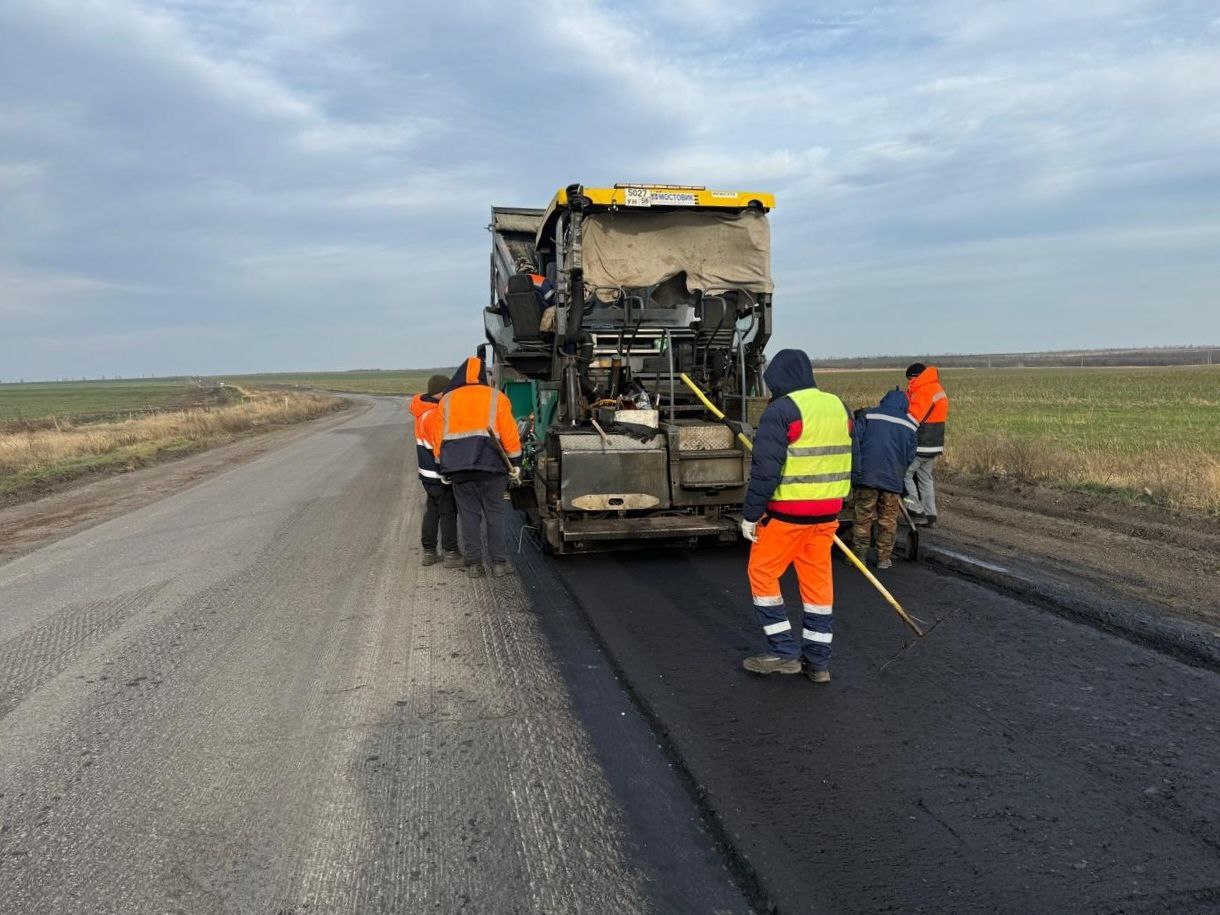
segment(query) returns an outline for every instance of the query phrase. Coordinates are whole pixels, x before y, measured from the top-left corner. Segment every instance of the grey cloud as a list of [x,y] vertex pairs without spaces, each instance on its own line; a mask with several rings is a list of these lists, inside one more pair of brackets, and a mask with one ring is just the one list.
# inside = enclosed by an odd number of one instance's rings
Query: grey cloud
[[0,8],[0,377],[423,364],[455,361],[477,341],[485,283],[487,209],[493,201],[537,206],[568,181],[656,180],[774,189],[778,327],[788,342],[822,353],[866,350],[1010,348],[1017,333],[1025,346],[1179,342],[1220,337],[1211,206],[1220,189],[1220,73],[1210,4],[1119,1],[1075,6],[1037,0],[1020,8],[950,2],[798,5],[687,0],[658,14],[653,4],[545,0],[454,5],[253,0],[48,2]]

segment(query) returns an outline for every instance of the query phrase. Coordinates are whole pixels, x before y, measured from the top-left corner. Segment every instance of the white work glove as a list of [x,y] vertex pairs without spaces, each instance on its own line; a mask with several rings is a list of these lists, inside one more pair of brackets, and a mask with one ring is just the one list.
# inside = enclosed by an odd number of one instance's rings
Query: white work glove
[[755,544],[758,540],[757,531],[757,522],[748,521],[743,518],[740,526],[742,537]]
[[512,485],[520,485],[522,481],[522,472],[520,467],[514,466],[509,475]]

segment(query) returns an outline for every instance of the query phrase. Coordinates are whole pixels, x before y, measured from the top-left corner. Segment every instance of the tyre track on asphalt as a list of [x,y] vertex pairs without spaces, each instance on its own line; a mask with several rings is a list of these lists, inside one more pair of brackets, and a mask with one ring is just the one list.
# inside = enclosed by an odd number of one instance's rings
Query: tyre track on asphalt
[[[418,550],[403,537],[402,554],[413,558],[403,579],[401,606],[406,632],[406,662],[396,676],[376,687],[381,701],[390,707],[388,727],[368,736],[360,753],[368,764],[359,773],[373,815],[381,821],[379,857],[393,861],[406,879],[392,881],[395,893],[362,897],[361,909],[414,911],[424,906],[510,912],[608,910],[631,912],[650,911],[645,886],[634,877],[619,839],[619,815],[603,781],[591,775],[584,738],[573,726],[562,682],[555,678],[516,581],[472,580],[438,566],[422,569],[413,564]],[[407,534],[412,540],[418,516],[413,512]],[[489,869],[505,879],[491,882],[484,876]]]
[[[186,809],[220,802],[215,789],[178,780],[198,762],[199,734],[189,710],[216,674],[218,663],[230,646],[241,642],[253,619],[229,611],[253,583],[266,578],[274,562],[273,548],[267,548],[241,572],[197,593],[189,603],[160,606],[154,601],[144,619],[136,618],[81,656],[76,683],[37,692],[1,724],[0,743],[11,749],[20,743],[26,753],[5,754],[0,772],[6,790],[0,801],[0,819],[7,823],[35,822],[37,829],[6,834],[8,856],[25,858],[30,864],[12,875],[11,890],[17,898],[35,892],[48,910],[77,910],[91,901],[72,892],[83,882],[102,899],[118,899],[125,874],[154,860],[168,869],[167,878],[187,881],[180,903],[204,902],[215,893],[189,864],[205,846],[201,839],[221,839],[221,832],[186,831],[187,844],[197,845],[195,852],[173,853],[174,841],[155,850],[142,847],[157,831],[138,825],[143,811],[129,807],[131,765],[139,767],[143,794],[169,799]],[[135,839],[114,848],[119,854],[105,855],[104,850],[113,845],[113,833]],[[56,730],[48,735],[39,724],[55,720]],[[294,517],[279,528],[284,537],[292,527]],[[40,734],[37,740],[21,739],[23,734]],[[231,804],[241,793],[233,792],[227,798]]]
[[138,589],[114,599],[92,601],[68,607],[43,622],[0,644],[0,720],[30,692],[65,669],[94,641],[117,628],[129,617],[143,610],[164,587],[165,582]]

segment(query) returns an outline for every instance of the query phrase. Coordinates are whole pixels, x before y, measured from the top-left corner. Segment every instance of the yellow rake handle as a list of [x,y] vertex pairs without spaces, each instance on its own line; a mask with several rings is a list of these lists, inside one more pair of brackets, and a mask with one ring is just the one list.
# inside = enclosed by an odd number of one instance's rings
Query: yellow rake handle
[[[906,625],[920,638],[924,637],[925,633],[880,581],[869,571],[852,550],[848,548],[836,534],[833,542],[849,560],[866,578],[897,613]],[[711,414],[722,421],[726,418],[724,414],[685,373],[680,373],[679,377]],[[748,450],[752,451],[752,442],[744,433],[738,432],[737,437]]]
[[[683,382],[695,395],[710,413],[718,419],[724,421],[726,417],[693,381],[684,373],[679,373],[679,377]],[[752,441],[743,433],[737,432],[736,437],[747,449],[752,451]]]
[[853,551],[846,546],[840,538],[836,535],[834,539],[835,544],[849,560],[867,579],[919,638],[924,637],[925,632],[904,609],[885,587],[868,569]]

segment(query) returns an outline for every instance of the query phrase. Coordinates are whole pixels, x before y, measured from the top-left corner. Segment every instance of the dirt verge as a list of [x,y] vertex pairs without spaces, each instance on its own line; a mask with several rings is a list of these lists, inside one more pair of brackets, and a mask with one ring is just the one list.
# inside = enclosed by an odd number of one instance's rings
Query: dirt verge
[[1034,568],[1048,580],[1080,585],[1129,603],[1146,607],[1152,612],[1220,629],[1220,613],[1214,581],[1220,570],[1220,523],[1215,519],[1118,501],[1095,495],[940,472],[937,479],[943,494],[940,523],[927,540],[971,554],[982,554]]

